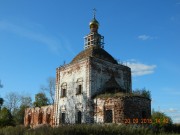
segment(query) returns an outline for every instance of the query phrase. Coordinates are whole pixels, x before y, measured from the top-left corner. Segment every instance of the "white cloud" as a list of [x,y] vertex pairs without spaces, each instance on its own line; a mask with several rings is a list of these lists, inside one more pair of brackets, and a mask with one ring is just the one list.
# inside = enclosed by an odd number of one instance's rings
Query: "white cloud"
[[170,109],[162,110],[162,112],[167,113],[174,113],[178,112],[178,110],[173,108],[168,108]]
[[164,113],[168,116],[173,120],[173,123],[180,123],[180,110],[176,108],[177,109],[173,108],[170,108],[166,109],[160,110],[160,112]]
[[62,41],[57,38],[53,37],[49,35],[47,35],[34,29],[33,30],[31,29],[27,29],[29,28],[25,27],[11,23],[11,22],[4,21],[0,21],[0,29],[2,30],[6,30],[4,31],[10,32],[19,36],[24,37],[43,44],[47,46],[51,51],[57,54],[58,54],[60,50],[61,50],[63,46],[61,44],[63,43],[61,43]]
[[158,37],[153,37],[148,35],[142,34],[144,35],[139,35],[137,38],[141,40],[145,40],[143,41],[147,40],[154,39]]
[[134,60],[132,61],[127,62],[127,67],[128,65],[131,69],[133,77],[134,76],[141,76],[154,73],[154,69],[156,68],[156,65],[149,65],[138,62],[137,62]]

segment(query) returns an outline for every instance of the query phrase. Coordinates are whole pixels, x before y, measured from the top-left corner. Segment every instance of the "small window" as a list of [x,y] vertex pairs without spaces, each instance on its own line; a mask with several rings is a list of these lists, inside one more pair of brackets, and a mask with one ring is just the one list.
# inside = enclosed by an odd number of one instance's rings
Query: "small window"
[[67,83],[63,83],[61,86],[61,97],[66,97],[67,95]]
[[78,85],[76,94],[82,94],[82,85]]
[[66,97],[66,89],[62,89],[62,97]]

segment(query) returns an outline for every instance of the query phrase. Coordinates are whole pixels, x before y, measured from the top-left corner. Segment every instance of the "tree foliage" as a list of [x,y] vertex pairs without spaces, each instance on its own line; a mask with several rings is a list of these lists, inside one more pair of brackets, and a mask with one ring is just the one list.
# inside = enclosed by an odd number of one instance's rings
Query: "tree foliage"
[[3,110],[0,111],[0,127],[6,126],[10,126],[14,125],[13,117],[12,116],[10,110],[5,107],[1,109]]
[[42,93],[37,93],[35,96],[35,100],[33,104],[35,108],[36,107],[39,107],[49,105],[49,101],[45,94],[45,93],[40,92]]
[[172,124],[172,119],[168,116],[162,112],[156,111],[153,110],[152,113],[151,118],[153,123],[152,124],[154,128],[154,132],[158,133],[161,132],[170,132],[172,130],[172,126],[173,122]]
[[21,101],[20,107],[14,110],[13,115],[14,113],[13,117],[16,124],[17,125],[25,123],[24,122],[24,113],[26,108],[31,107],[32,107],[32,101],[31,97],[26,96],[22,96],[21,99],[20,103]]
[[2,98],[0,98],[0,111],[1,109],[1,108],[4,102],[4,99]]
[[151,92],[145,88],[141,89],[137,89],[132,92],[132,94],[145,97],[151,99]]
[[161,126],[169,124],[172,124],[172,119],[168,116],[162,112],[156,111],[153,110],[152,113],[151,117],[153,122],[153,125],[157,125]]

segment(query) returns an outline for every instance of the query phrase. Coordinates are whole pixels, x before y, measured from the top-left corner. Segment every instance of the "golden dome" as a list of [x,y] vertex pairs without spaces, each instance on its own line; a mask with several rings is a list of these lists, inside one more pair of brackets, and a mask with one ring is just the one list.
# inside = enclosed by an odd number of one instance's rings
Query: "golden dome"
[[97,26],[98,29],[99,26],[99,22],[94,18],[96,17],[94,17],[89,24],[90,28],[96,26]]

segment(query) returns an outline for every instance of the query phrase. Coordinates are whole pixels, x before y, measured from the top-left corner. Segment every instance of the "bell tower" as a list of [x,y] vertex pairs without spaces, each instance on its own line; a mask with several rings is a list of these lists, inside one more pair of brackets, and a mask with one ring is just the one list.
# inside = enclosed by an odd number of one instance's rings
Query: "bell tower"
[[94,9],[93,18],[89,24],[90,29],[90,33],[86,36],[84,38],[84,49],[86,49],[90,47],[97,47],[104,48],[104,36],[102,36],[98,33],[99,23],[96,19],[95,17],[96,13],[96,11],[94,8],[93,11]]

